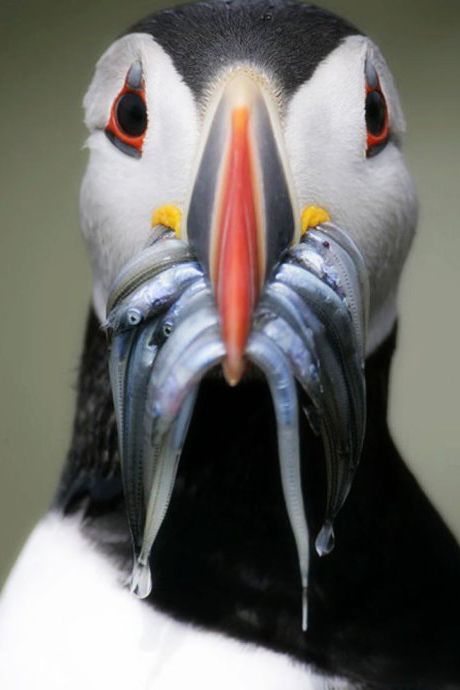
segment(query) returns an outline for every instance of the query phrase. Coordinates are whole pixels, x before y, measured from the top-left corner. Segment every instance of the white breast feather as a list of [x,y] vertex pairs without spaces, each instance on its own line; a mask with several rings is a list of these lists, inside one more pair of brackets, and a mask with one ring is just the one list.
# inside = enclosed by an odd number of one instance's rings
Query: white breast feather
[[287,657],[250,644],[246,644],[176,621],[135,599],[121,583],[119,571],[81,534],[78,519],[64,519],[52,514],[39,524],[30,537],[8,580],[0,602],[0,688],[11,690],[177,690],[310,690],[346,690],[347,685],[319,677],[303,666]]

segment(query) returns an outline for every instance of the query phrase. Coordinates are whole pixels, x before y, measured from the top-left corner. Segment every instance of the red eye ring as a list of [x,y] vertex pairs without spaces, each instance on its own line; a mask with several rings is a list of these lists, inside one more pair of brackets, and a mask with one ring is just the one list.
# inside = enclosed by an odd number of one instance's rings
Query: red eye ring
[[147,125],[147,109],[143,79],[139,78],[135,85],[129,83],[132,70],[129,71],[122,88],[112,104],[109,119],[105,129],[106,135],[121,150],[137,157],[141,156]]
[[371,86],[366,82],[366,111],[367,143],[366,152],[368,157],[374,155],[382,150],[388,141],[390,136],[389,115],[385,97],[381,89],[379,81],[377,77],[376,85]]

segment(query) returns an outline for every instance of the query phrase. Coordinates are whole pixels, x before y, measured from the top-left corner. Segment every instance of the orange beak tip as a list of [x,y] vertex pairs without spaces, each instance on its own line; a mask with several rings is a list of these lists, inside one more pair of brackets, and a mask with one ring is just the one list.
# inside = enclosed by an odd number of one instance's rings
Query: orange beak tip
[[245,365],[244,361],[242,357],[235,357],[227,356],[223,363],[223,371],[224,377],[227,382],[229,386],[234,387],[239,383],[244,373]]

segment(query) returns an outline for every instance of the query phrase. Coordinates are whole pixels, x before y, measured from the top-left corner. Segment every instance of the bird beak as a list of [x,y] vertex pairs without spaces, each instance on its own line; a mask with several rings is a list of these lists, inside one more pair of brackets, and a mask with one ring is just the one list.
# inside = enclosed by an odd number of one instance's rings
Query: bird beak
[[246,72],[239,71],[230,77],[211,104],[206,115],[202,145],[186,211],[184,235],[208,276],[212,286],[220,318],[222,339],[227,350],[222,369],[229,384],[236,385],[243,375],[245,366],[244,354],[251,327],[253,313],[265,281],[282,255],[299,237],[298,219],[283,146],[278,110],[274,98],[261,82]]

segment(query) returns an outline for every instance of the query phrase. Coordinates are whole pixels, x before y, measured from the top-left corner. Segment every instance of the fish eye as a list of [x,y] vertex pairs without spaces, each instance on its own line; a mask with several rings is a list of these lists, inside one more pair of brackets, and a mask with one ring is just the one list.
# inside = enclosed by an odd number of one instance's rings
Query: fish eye
[[166,338],[167,338],[171,335],[173,328],[171,323],[167,322],[163,325],[163,333]]
[[137,309],[129,309],[127,315],[127,320],[129,324],[129,325],[134,326],[138,325],[141,321],[142,317],[140,313]]

